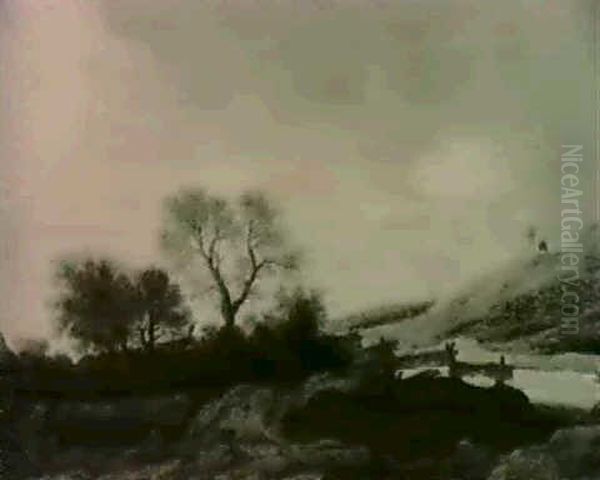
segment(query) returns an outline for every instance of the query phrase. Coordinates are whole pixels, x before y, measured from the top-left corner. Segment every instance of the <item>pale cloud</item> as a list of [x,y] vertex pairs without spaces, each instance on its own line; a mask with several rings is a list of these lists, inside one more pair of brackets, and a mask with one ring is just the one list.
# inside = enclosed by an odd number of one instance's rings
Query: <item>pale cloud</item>
[[411,181],[418,185],[421,193],[426,196],[446,198],[460,197],[472,200],[485,201],[509,191],[515,182],[511,175],[509,164],[503,156],[503,152],[488,138],[466,138],[452,137],[442,141],[420,159],[416,165],[415,171]]
[[2,85],[0,167],[3,183],[1,288],[6,301],[0,314],[0,325],[10,335],[49,334],[52,262],[66,253],[85,250],[113,255],[136,264],[161,260],[156,241],[163,198],[182,186],[203,185],[215,192],[231,196],[246,188],[262,187],[280,201],[295,239],[308,250],[307,278],[325,290],[334,314],[385,302],[442,295],[474,276],[511,258],[522,248],[522,231],[532,222],[552,236],[558,210],[555,166],[561,142],[587,142],[590,137],[588,121],[589,60],[584,28],[588,2],[539,1],[367,2],[199,2],[195,0],[43,1],[25,0],[0,6],[0,81]]

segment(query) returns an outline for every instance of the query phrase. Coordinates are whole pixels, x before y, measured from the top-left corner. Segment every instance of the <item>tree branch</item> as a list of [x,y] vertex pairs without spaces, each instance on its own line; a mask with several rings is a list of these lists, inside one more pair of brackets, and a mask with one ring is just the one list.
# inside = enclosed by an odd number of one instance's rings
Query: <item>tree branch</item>
[[266,260],[258,261],[253,242],[254,229],[252,219],[248,223],[246,239],[246,250],[250,261],[251,267],[250,273],[244,282],[240,294],[233,304],[234,312],[237,313],[241,306],[247,299],[260,272],[265,266],[270,263]]
[[217,228],[214,236],[210,243],[208,251],[206,250],[202,227],[199,225],[194,229],[197,236],[197,247],[200,254],[204,260],[212,276],[221,297],[222,309],[224,305],[227,309],[232,309],[233,306],[231,298],[231,293],[223,277],[219,264],[218,258],[215,262],[215,257],[218,257],[217,251],[217,245],[221,238],[219,229]]
[[210,260],[214,265],[218,267],[220,263],[220,258],[218,248],[217,248],[219,243],[222,239],[221,230],[217,227],[215,227],[215,231],[214,236],[210,243],[208,252],[208,256]]
[[208,260],[208,255],[204,244],[204,240],[202,226],[198,225],[193,228],[195,235],[198,238],[194,238],[196,245],[195,245],[197,249],[201,255],[205,260]]

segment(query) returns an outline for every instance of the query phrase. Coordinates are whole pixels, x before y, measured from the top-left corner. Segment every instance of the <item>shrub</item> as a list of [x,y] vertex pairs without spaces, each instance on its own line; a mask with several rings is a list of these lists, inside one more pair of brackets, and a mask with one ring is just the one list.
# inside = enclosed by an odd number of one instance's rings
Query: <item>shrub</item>
[[263,318],[250,334],[235,326],[224,326],[219,329],[207,329],[203,337],[176,348],[160,345],[153,351],[145,349],[104,353],[86,356],[74,367],[52,368],[53,374],[48,378],[47,361],[39,364],[39,374],[29,376],[38,380],[30,384],[30,388],[51,388],[49,381],[58,389],[70,389],[81,394],[90,394],[94,392],[135,393],[142,391],[170,391],[178,389],[223,388],[241,382],[272,381],[280,382],[297,381],[315,372],[342,368],[350,363],[352,356],[340,338],[325,334],[321,328],[326,319],[326,312],[320,297],[316,294],[299,290],[287,295],[281,295],[274,310]]
[[307,293],[302,290],[297,290],[291,294],[281,294],[273,315],[268,315],[264,322],[255,328],[251,338],[255,355],[253,364],[257,375],[282,379],[295,379],[319,371],[341,368],[349,364],[352,356],[339,338],[323,333],[322,327],[326,320],[326,311],[320,296],[314,292]]

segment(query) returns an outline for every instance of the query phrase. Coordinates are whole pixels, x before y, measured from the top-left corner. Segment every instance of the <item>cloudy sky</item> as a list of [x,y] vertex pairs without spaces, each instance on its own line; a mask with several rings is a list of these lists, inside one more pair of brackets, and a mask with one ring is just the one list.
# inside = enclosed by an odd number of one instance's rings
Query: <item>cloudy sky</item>
[[555,243],[560,213],[559,162],[562,144],[584,144],[586,156],[585,192],[592,203],[592,5],[591,0],[376,0],[222,0],[9,0],[0,2],[0,300],[0,328],[10,337],[51,334],[52,263],[66,254],[86,251],[105,253],[135,265],[159,260],[157,241],[162,199],[182,186],[200,185],[227,196],[255,186],[266,190],[281,203],[294,238],[307,252],[307,277],[326,292],[330,308],[338,314],[378,304],[442,295],[481,272],[492,269],[522,252],[526,227],[532,224]]

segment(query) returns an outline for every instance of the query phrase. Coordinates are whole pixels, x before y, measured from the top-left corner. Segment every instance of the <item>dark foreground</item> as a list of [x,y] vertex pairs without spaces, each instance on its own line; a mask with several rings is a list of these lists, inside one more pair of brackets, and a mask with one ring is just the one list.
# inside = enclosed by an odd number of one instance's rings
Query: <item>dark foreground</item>
[[[414,479],[513,480],[537,478],[555,480],[553,476],[531,477],[531,468],[542,473],[549,468],[549,475],[565,473],[558,460],[547,459],[541,446],[558,442],[555,437],[560,434],[565,450],[576,440],[568,440],[572,426],[566,416],[543,410],[531,404],[523,393],[510,387],[479,388],[455,379],[435,378],[424,375],[397,381],[383,381],[374,377],[367,381],[322,375],[296,385],[241,385],[220,393],[213,391],[203,396],[198,391],[151,397],[114,398],[94,401],[63,401],[59,399],[21,398],[19,414],[4,423],[2,434],[3,479],[47,478],[58,479],[229,479]],[[502,463],[510,461],[515,454],[525,477],[513,472],[497,473]],[[600,432],[586,425],[588,440],[592,444],[600,439]],[[581,470],[595,468],[589,456],[579,462]],[[575,462],[569,461],[564,464],[573,470]],[[573,475],[558,478],[586,478]]]

